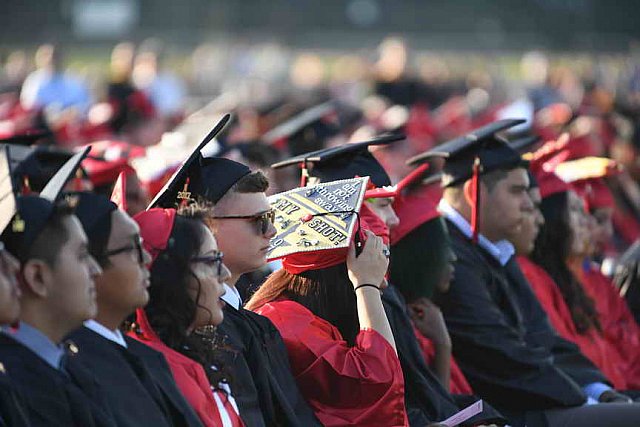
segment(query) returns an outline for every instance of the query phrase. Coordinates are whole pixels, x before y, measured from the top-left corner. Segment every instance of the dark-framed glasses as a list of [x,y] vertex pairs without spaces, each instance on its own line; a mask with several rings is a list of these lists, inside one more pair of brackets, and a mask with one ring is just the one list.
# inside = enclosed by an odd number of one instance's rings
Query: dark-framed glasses
[[218,216],[213,216],[214,219],[243,219],[248,220],[257,224],[257,228],[258,232],[262,235],[266,235],[269,231],[269,227],[274,223],[275,217],[275,211],[270,210],[265,212],[257,214],[251,215],[240,215]]
[[213,268],[217,276],[217,278],[221,278],[223,274],[223,262],[224,256],[223,252],[216,252],[214,255],[206,256],[195,257],[190,260],[191,263],[201,263]]
[[140,264],[144,264],[144,258],[143,239],[139,236],[135,236],[132,240],[132,244],[119,248],[104,252],[104,258],[127,252],[135,251],[137,256],[138,261]]

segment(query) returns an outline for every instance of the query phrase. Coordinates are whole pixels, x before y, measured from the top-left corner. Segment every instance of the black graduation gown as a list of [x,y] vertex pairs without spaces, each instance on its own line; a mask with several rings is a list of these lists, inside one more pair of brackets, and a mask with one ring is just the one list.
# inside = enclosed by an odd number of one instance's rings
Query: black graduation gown
[[202,423],[177,386],[168,364],[163,354],[140,342],[127,336],[124,336],[129,351],[141,359],[151,375],[152,379],[160,391],[164,396],[173,421],[173,426],[182,425],[190,427],[202,427]]
[[454,279],[448,292],[435,298],[441,308],[451,336],[456,359],[475,391],[512,420],[524,419],[525,412],[582,405],[586,398],[580,387],[593,382],[606,382],[604,376],[581,354],[576,346],[557,336],[551,327],[540,305],[513,259],[504,268],[481,247],[474,244],[451,223],[447,221],[452,240],[452,247],[457,257]]
[[11,373],[11,382],[19,401],[23,402],[23,408],[28,418],[28,425],[35,427],[40,426],[113,427],[117,425],[105,403],[101,388],[92,375],[81,365],[77,362],[77,355],[69,353],[64,364],[65,372],[54,369],[27,347],[4,334],[0,334],[0,357],[7,371]]
[[[405,405],[411,427],[424,426],[430,423],[441,421],[453,415],[461,409],[455,400],[441,384],[431,371],[426,363],[415,336],[411,321],[406,310],[406,305],[404,299],[398,290],[391,283],[384,291],[382,297],[383,305],[393,333],[405,383]],[[488,424],[494,421],[500,423],[507,421],[489,405],[485,405],[483,412],[469,420],[463,425],[474,425],[484,422]],[[467,405],[478,399],[470,396],[460,402]]]
[[320,423],[300,392],[292,374],[286,348],[278,331],[268,318],[241,308],[237,310],[228,304],[224,308],[224,321],[217,329],[225,336],[231,349],[227,353],[224,361],[226,366],[230,366],[233,374],[233,394],[239,407],[241,416],[247,427],[262,426],[320,426]]
[[11,381],[10,375],[7,371],[3,364],[0,363],[0,426],[5,427],[5,426],[24,427],[29,425],[27,413],[24,408],[24,404],[16,393],[15,388]]
[[81,327],[70,335],[70,339],[79,346],[78,360],[93,373],[105,392],[107,403],[119,426],[141,426],[158,427],[171,425],[170,414],[163,396],[151,379],[151,376],[141,360],[122,346],[107,339],[85,327]]

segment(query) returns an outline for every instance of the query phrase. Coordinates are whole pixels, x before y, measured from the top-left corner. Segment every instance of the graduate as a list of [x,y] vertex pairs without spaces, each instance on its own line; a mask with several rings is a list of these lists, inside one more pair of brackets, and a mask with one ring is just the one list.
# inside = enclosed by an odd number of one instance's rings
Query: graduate
[[549,326],[548,319],[515,261],[513,245],[507,240],[521,232],[522,217],[533,208],[527,191],[529,186],[526,162],[497,133],[521,123],[521,120],[501,120],[485,126],[415,157],[409,163],[423,162],[434,157],[443,157],[445,161],[442,180],[444,193],[438,208],[446,219],[456,256],[454,279],[448,292],[436,300],[443,313],[451,336],[455,357],[474,390],[509,417],[510,425],[617,426],[637,424],[639,407],[626,403],[612,403],[581,406],[586,403],[627,399],[611,389],[604,375],[571,343],[558,336]]
[[234,285],[240,276],[264,266],[270,240],[275,234],[271,209],[265,194],[270,183],[261,172],[253,172],[246,166],[228,159],[203,156],[200,151],[222,130],[231,116],[226,115],[196,148],[152,201],[149,207],[175,208],[185,200],[207,201],[213,204],[213,214],[208,216],[208,224],[216,239],[220,250],[225,254],[225,262],[232,275],[225,284],[224,306],[224,319],[218,330],[227,337],[227,345],[230,350],[224,356],[224,362],[234,374],[234,386],[233,393],[239,407],[242,419],[247,426],[269,426],[274,425],[313,426],[321,425],[299,390],[292,373],[285,345],[278,331],[268,318],[244,309],[239,293]]
[[220,298],[225,292],[223,284],[231,275],[223,262],[223,253],[219,251],[214,237],[204,222],[207,207],[193,205],[182,207],[178,216],[175,209],[154,208],[138,214],[134,218],[139,225],[144,245],[152,257],[149,293],[151,298],[144,309],[138,309],[136,313],[136,327],[129,335],[163,353],[167,360],[178,385],[204,425],[232,427],[243,426],[232,392],[232,375],[216,356],[216,346],[221,342],[214,328],[222,322],[224,301]]
[[[20,272],[20,265],[17,259],[4,247],[4,243],[0,240],[0,325],[11,325],[19,320],[20,310],[18,276]],[[26,413],[21,400],[17,395],[9,373],[0,360],[0,426],[27,426],[28,422]],[[3,196],[0,200],[0,235],[6,229],[15,213],[16,203],[12,189],[6,147],[0,150],[0,192]]]
[[[590,359],[607,377],[616,389],[625,390],[627,385],[623,369],[624,364],[616,350],[604,338],[601,327],[594,310],[593,300],[578,286],[562,290],[545,269],[529,258],[535,248],[539,255],[541,249],[538,243],[543,247],[553,245],[553,257],[557,258],[568,251],[574,244],[574,239],[579,239],[579,233],[584,234],[584,228],[580,228],[580,217],[570,216],[575,221],[567,221],[567,229],[555,230],[555,236],[563,236],[562,240],[553,237],[552,242],[543,242],[536,240],[540,230],[545,230],[545,219],[540,210],[540,205],[543,199],[562,193],[573,192],[572,188],[558,177],[554,172],[546,170],[544,166],[550,159],[543,157],[530,161],[530,184],[529,195],[533,203],[531,212],[523,218],[521,233],[509,240],[514,244],[519,266],[527,279],[555,330],[564,338],[578,345],[582,353]],[[565,293],[571,295],[570,303],[564,296]],[[575,192],[571,197],[575,201]],[[552,237],[547,233],[547,240]],[[583,308],[582,312],[578,311],[579,307]],[[548,259],[543,262],[547,265]]]
[[436,172],[424,181],[413,186],[408,193],[395,198],[393,208],[400,220],[399,226],[391,230],[391,250],[390,279],[399,289],[406,301],[414,324],[415,333],[426,360],[445,388],[455,395],[470,395],[474,392],[451,354],[451,341],[439,308],[431,301],[435,293],[444,293],[448,291],[453,272],[453,264],[455,260],[445,222],[436,209],[442,194],[439,184],[440,176]]
[[[398,134],[381,136],[370,141],[347,144],[300,155],[275,164],[274,168],[295,165],[302,165],[302,180],[303,184],[321,182],[367,175],[370,179],[364,205],[391,229],[400,225],[392,206],[393,200],[407,187],[423,176],[427,166],[422,166],[414,171],[393,187],[385,170],[369,151],[369,146],[384,146],[405,138]],[[406,304],[401,294],[393,284],[389,283],[382,296],[383,304],[395,338],[405,382],[405,402],[410,424],[419,426],[445,419],[472,403],[465,395],[456,401],[449,393],[427,365],[415,334]],[[502,416],[489,405],[485,405],[485,410],[468,422],[470,426],[482,421],[502,421]]]
[[[324,426],[362,425],[407,426],[408,422],[404,405],[404,385],[401,368],[396,352],[395,341],[381,301],[381,289],[385,287],[384,281],[388,260],[383,251],[383,239],[367,229],[387,229],[380,219],[377,224],[372,224],[364,217],[377,218],[371,213],[367,214],[355,204],[353,212],[359,226],[354,228],[350,246],[314,251],[301,244],[299,252],[291,251],[282,259],[284,268],[272,274],[247,303],[247,308],[255,310],[271,319],[282,335],[289,354],[294,374],[301,390]],[[361,246],[361,253],[356,257],[356,240]],[[328,218],[336,215],[327,210]]]
[[21,262],[19,278],[21,291],[20,302],[20,322],[13,327],[4,326],[0,338],[0,358],[7,372],[11,372],[11,381],[22,401],[31,426],[71,425],[94,426],[116,426],[115,422],[105,402],[102,390],[91,373],[77,362],[78,346],[71,342],[63,342],[66,335],[96,314],[95,279],[102,271],[88,251],[88,242],[81,225],[68,204],[61,200],[61,190],[75,173],[82,158],[87,154],[85,150],[73,156],[43,189],[40,195],[17,196],[16,213],[1,236],[7,250]]
[[162,355],[137,341],[123,335],[119,328],[128,317],[148,302],[149,273],[146,267],[151,258],[143,248],[137,223],[123,210],[104,196],[91,193],[70,193],[77,201],[75,211],[83,226],[89,240],[89,251],[102,267],[103,274],[96,280],[97,312],[95,319],[86,321],[82,327],[72,333],[70,337],[82,351],[77,359],[91,369],[105,390],[109,407],[120,426],[160,426],[165,425],[200,426],[201,424],[177,387]]
[[[611,230],[611,214],[614,204],[612,195],[602,180],[602,176],[615,172],[616,168],[612,161],[602,158],[585,158],[558,164],[556,170],[572,186],[566,185],[564,191],[546,192],[541,202],[541,210],[545,218],[545,224],[541,230],[531,259],[539,265],[554,279],[570,309],[572,317],[579,332],[583,333],[594,329],[600,338],[605,340],[610,352],[617,353],[617,358],[610,355],[604,358],[624,377],[624,382],[612,380],[618,389],[636,390],[640,388],[640,328],[633,317],[629,308],[610,280],[601,273],[597,264],[592,261],[593,249],[611,243],[606,230]],[[549,257],[550,247],[558,249],[562,257]],[[572,239],[563,239],[562,244],[558,240],[557,235],[569,235]]]

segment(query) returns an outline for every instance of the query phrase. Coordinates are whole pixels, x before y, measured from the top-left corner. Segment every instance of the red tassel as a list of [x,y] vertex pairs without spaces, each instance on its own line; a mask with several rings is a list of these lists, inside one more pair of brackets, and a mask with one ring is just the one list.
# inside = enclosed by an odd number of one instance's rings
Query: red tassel
[[472,243],[477,244],[478,240],[480,221],[480,215],[479,211],[480,201],[480,178],[481,166],[479,157],[475,157],[471,182],[472,188],[472,192],[471,196],[472,200],[471,225],[472,229]]

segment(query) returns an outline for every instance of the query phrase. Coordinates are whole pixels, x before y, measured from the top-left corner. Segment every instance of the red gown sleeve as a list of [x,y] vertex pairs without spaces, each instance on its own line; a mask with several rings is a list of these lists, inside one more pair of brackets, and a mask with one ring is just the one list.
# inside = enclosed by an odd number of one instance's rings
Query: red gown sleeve
[[586,291],[595,302],[605,339],[617,352],[627,383],[627,389],[640,389],[640,328],[626,302],[620,295],[611,281],[592,265],[588,265],[577,275]]
[[611,346],[600,332],[595,329],[590,330],[585,333],[581,334],[576,329],[569,309],[556,283],[545,270],[528,259],[523,257],[518,257],[518,262],[524,274],[547,315],[551,324],[560,336],[578,345],[582,353],[596,365],[614,385],[618,389],[627,389],[627,383],[623,370],[624,363],[622,362],[616,349]]
[[337,328],[315,315],[298,303],[283,300],[268,303],[257,311],[271,320],[281,333],[290,358],[292,370],[300,389],[321,422],[326,426],[343,426],[347,425],[370,426],[408,426],[404,402],[404,386],[401,368],[398,358],[390,344],[375,330],[361,330],[357,336],[355,345],[351,347],[345,342]]

